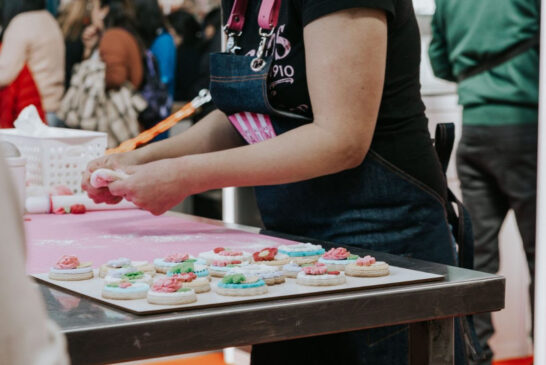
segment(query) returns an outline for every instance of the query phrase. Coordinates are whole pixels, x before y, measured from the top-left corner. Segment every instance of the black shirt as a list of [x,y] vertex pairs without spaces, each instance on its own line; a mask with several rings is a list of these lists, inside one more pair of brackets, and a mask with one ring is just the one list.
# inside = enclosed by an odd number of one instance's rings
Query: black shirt
[[[445,181],[431,143],[427,127],[428,122],[424,113],[425,109],[420,93],[419,71],[420,61],[420,36],[411,0],[282,0],[278,23],[275,33],[275,42],[270,42],[268,52],[275,52],[274,62],[269,76],[270,100],[279,109],[297,112],[311,116],[312,109],[307,88],[303,36],[303,28],[312,21],[336,11],[353,8],[371,8],[384,10],[388,18],[388,38],[385,83],[375,132],[371,148],[396,166],[431,187],[445,198]],[[254,56],[260,40],[257,21],[261,1],[249,1],[243,33],[237,42],[241,49],[240,54]],[[223,0],[223,15],[225,24],[231,11],[233,0]]]

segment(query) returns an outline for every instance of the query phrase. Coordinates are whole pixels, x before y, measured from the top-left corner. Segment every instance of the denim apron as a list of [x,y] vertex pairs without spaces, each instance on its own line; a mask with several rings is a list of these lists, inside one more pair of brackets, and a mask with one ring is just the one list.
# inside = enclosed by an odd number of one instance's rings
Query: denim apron
[[[296,183],[256,187],[256,197],[263,221],[267,229],[307,237],[451,265],[455,265],[455,246],[446,220],[445,201],[438,193],[390,163],[371,149],[362,164],[353,169]],[[252,348],[252,364],[286,364],[300,362],[307,364],[406,364],[408,360],[408,325],[401,325],[257,345]],[[268,74],[273,60],[272,55],[264,58],[263,68],[256,70],[250,66],[254,58],[230,53],[211,54],[211,80],[210,89],[213,100],[217,107],[228,115],[241,112],[262,113],[268,116],[277,136],[311,121],[309,117],[278,110],[268,100]]]

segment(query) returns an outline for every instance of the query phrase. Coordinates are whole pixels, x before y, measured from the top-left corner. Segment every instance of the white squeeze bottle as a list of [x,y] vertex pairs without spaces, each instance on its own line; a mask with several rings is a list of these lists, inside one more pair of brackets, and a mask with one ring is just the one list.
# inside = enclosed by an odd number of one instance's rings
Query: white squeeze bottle
[[114,205],[102,203],[98,204],[94,202],[86,194],[78,194],[74,195],[69,195],[49,196],[47,195],[27,197],[25,206],[28,213],[52,213],[61,208],[67,209],[76,204],[80,204],[84,205],[87,211],[100,210],[139,209],[131,202],[124,200]]

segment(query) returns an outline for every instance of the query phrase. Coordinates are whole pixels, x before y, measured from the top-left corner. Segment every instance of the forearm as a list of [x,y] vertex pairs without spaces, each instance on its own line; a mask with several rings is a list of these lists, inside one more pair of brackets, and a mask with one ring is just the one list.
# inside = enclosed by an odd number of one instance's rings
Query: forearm
[[238,134],[225,115],[220,110],[215,110],[183,133],[159,142],[153,143],[134,152],[138,154],[138,160],[140,164],[146,163],[162,159],[173,158],[194,154],[201,154],[223,150],[243,145],[244,141]]
[[193,194],[208,190],[231,186],[249,186],[272,185],[295,182],[330,174],[358,166],[362,161],[369,148],[373,132],[373,127],[365,140],[361,140],[358,147],[348,141],[342,140],[342,136],[322,127],[318,124],[312,123],[295,129],[277,137],[260,143],[218,152],[188,156],[177,159],[176,165],[180,170],[182,175],[190,171],[191,177],[189,182],[183,177],[185,183],[189,184],[188,188]]

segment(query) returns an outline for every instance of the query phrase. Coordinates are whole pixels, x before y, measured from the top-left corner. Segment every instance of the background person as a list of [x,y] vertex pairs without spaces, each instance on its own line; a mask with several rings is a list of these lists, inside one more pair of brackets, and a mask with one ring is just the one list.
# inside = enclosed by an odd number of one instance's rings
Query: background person
[[193,15],[183,10],[179,10],[168,15],[169,30],[173,36],[177,49],[177,66],[175,72],[175,89],[174,100],[181,101],[190,101],[196,96],[199,90],[196,83],[199,78],[200,63],[202,54],[201,51],[201,27]]
[[173,37],[167,30],[165,19],[157,1],[158,0],[134,0],[134,4],[135,8],[139,34],[146,48],[152,52],[157,62],[159,69],[161,82],[167,86],[171,100],[174,96],[175,84],[176,52],[176,48]]
[[[463,200],[471,215],[475,240],[475,269],[495,274],[499,269],[499,232],[509,210],[513,208],[521,236],[531,278],[530,291],[531,305],[534,301],[537,140],[539,52],[532,39],[538,40],[540,5],[539,1],[517,0],[498,1],[494,0],[463,1],[436,0],[436,10],[432,23],[433,38],[428,52],[435,76],[451,81],[458,81],[459,102],[463,107],[463,130],[457,156],[457,170],[461,185]],[[494,332],[490,313],[475,315],[475,327],[485,354],[484,358],[474,363],[480,364],[491,364],[493,354],[487,342]]]
[[105,77],[105,84],[107,88],[117,89],[126,82],[130,82],[135,89],[139,88],[143,79],[142,49],[139,44],[135,22],[135,12],[131,0],[93,0],[91,16],[91,24],[84,31],[82,35],[84,46],[84,58],[90,57],[93,51],[98,47],[101,60],[105,63],[106,68]]
[[82,35],[85,28],[90,25],[91,19],[91,12],[92,2],[88,0],[73,0],[62,9],[59,18],[59,22],[65,41],[66,52],[65,65],[65,90],[69,87],[74,65],[79,63],[83,60],[84,52],[84,45],[82,41]]
[[0,54],[0,88],[10,85],[16,78],[26,64],[30,70],[40,94],[43,107],[45,111],[48,124],[52,126],[59,126],[63,123],[55,115],[59,107],[64,90],[64,79],[65,47],[62,34],[58,24],[51,14],[45,9],[45,0],[12,0],[3,2],[2,16],[3,32],[1,37],[2,47]]

